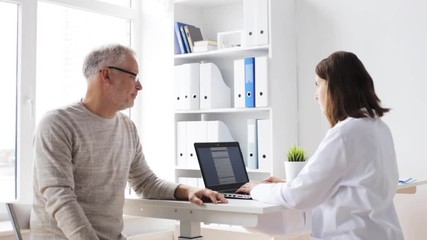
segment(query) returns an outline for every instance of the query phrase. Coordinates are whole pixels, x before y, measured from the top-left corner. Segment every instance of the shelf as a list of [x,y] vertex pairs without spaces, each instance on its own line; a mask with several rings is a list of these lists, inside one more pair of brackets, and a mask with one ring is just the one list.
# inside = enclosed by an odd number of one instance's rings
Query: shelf
[[[285,171],[282,160],[286,158],[284,151],[298,140],[297,105],[297,91],[295,81],[297,75],[295,30],[291,26],[295,24],[294,1],[266,0],[267,6],[251,6],[249,1],[241,0],[173,0],[174,8],[174,20],[199,26],[203,31],[203,35],[208,39],[216,39],[218,32],[228,32],[250,30],[262,24],[263,29],[268,30],[268,39],[262,38],[241,37],[242,47],[225,48],[204,52],[174,55],[174,66],[196,63],[214,63],[220,71],[223,81],[231,90],[231,104],[228,108],[188,110],[174,109],[173,114],[175,126],[175,159],[179,166],[175,166],[175,177],[193,183],[192,179],[184,178],[201,178],[200,169],[194,169],[194,152],[191,146],[192,142],[207,139],[197,125],[203,126],[207,121],[218,121],[226,125],[232,138],[240,143],[243,156],[247,158],[248,153],[252,153],[252,145],[248,145],[248,139],[257,136],[267,143],[257,147],[258,154],[267,156],[260,165],[262,170],[247,170],[250,179],[254,181],[260,181],[270,176],[285,178]],[[249,57],[266,57],[266,64],[267,74],[258,75],[259,90],[265,85],[267,90],[268,103],[256,108],[234,108],[233,98],[236,93],[244,93],[241,89],[244,82],[242,69],[234,72],[235,65],[239,69],[240,62],[234,62]],[[252,125],[248,128],[248,120],[252,121],[258,119],[261,127],[254,131]],[[252,26],[253,13],[258,19],[256,25]],[[228,92],[214,95],[224,96],[228,96]],[[212,138],[215,139],[230,139],[224,137]],[[186,128],[189,121],[191,127]],[[181,87],[176,83],[171,85]],[[260,74],[264,70],[258,69]],[[192,166],[192,169],[184,166]],[[189,83],[183,82],[184,86]]]
[[202,114],[221,113],[237,113],[235,114],[244,113],[266,113],[270,112],[271,108],[267,107],[263,107],[261,108],[232,108],[212,109],[192,110],[177,110],[176,109],[175,114],[180,114],[184,115],[191,114]]
[[238,3],[243,1],[241,0],[174,0],[175,5],[176,4],[192,6],[192,7],[207,8],[219,6],[224,5],[228,5]]
[[198,53],[192,53],[175,55],[175,60],[179,60],[184,62],[187,61],[206,61],[215,60],[223,58],[230,58],[237,59],[246,57],[250,56],[254,57],[268,54],[269,48],[267,44],[262,46],[246,47],[239,47],[227,48]]
[[[189,168],[181,167],[177,166],[175,169],[175,174],[176,178],[182,177],[197,178],[202,178],[201,174],[200,169]],[[247,169],[247,172],[250,180],[253,180],[260,181],[265,179],[271,175],[269,171],[265,171],[256,169]]]

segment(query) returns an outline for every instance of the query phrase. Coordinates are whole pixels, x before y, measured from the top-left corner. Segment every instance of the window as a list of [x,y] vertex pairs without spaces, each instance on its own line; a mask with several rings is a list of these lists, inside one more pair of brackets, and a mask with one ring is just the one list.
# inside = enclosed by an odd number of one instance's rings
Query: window
[[[2,31],[0,41],[0,59],[2,79],[2,86],[0,90],[0,107],[2,111],[0,130],[0,202],[16,200],[27,202],[32,200],[32,139],[37,122],[46,111],[78,100],[85,95],[86,84],[81,71],[83,58],[90,50],[96,46],[109,43],[118,43],[129,45],[137,51],[139,50],[139,34],[136,6],[130,7],[131,0],[77,0],[73,1],[55,0],[44,1],[0,0],[0,27]],[[7,215],[4,208],[0,208],[0,220],[7,219]]]
[[0,89],[0,109],[2,110],[0,126],[0,178],[0,202],[16,198],[16,110],[17,62],[17,43],[18,25],[17,21],[18,17],[18,6],[15,4],[0,2],[0,28],[2,32],[2,36],[0,39],[0,62],[2,78],[2,86]]
[[124,45],[130,46],[131,40],[131,22],[130,20],[71,8],[49,3],[39,2],[38,7],[37,52],[36,116],[36,122],[40,119],[46,111],[72,103],[84,97],[86,86],[86,82],[82,73],[82,66],[85,55],[92,49],[101,45],[111,43],[120,43]]

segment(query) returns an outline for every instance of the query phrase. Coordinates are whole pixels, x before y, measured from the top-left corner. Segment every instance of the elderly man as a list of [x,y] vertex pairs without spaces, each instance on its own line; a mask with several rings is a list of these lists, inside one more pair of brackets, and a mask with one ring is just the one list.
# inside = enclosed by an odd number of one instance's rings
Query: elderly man
[[121,232],[123,228],[123,218],[122,220],[125,187],[128,182],[136,192],[141,194],[146,198],[187,200],[199,205],[203,205],[202,197],[209,199],[214,203],[227,201],[222,194],[208,189],[197,189],[159,179],[150,169],[145,160],[136,127],[130,118],[120,112],[133,106],[138,93],[142,88],[138,75],[138,64],[132,49],[120,45],[108,45],[92,51],[86,58],[83,67],[83,73],[87,81],[87,91],[83,99],[68,106],[48,112],[40,122],[35,133],[34,196],[31,224],[33,239],[91,239],[107,239],[112,240],[125,239]]

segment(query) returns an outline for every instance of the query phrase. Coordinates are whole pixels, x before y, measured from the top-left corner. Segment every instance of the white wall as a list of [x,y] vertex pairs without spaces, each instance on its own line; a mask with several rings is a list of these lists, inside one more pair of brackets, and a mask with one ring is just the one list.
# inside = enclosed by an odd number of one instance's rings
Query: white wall
[[173,52],[174,52],[172,0],[161,0],[157,1],[145,0],[141,2],[143,15],[141,17],[142,47],[140,55],[140,73],[143,90],[139,92],[138,100],[141,107],[139,128],[144,154],[149,165],[158,176],[164,179],[174,181],[174,150],[171,146],[175,146],[174,139],[174,90],[172,78],[173,68]]
[[[384,117],[393,132],[400,173],[401,176],[415,177],[419,179],[427,179],[427,154],[425,150],[427,142],[424,137],[427,133],[427,111],[424,105],[427,101],[427,82],[425,69],[427,65],[427,2],[422,0],[360,0],[356,1],[344,0],[297,0],[297,51],[299,94],[299,115],[300,123],[299,130],[300,144],[313,153],[328,128],[327,122],[324,118],[314,97],[314,68],[319,61],[335,51],[340,50],[351,51],[357,54],[373,78],[377,92],[384,106],[393,108],[391,112]],[[416,195],[397,195],[395,201],[406,239],[423,239],[427,234],[426,221],[427,211],[427,186],[421,186]]]
[[[423,104],[427,102],[427,94],[423,94],[427,87],[427,80],[423,71],[427,66],[427,2],[420,0],[352,0],[295,0],[297,19],[297,41],[299,129],[300,144],[313,153],[329,126],[320,111],[314,96],[314,69],[317,63],[334,51],[341,50],[351,51],[357,54],[364,63],[374,80],[377,92],[384,105],[393,109],[384,119],[389,125],[394,135],[400,175],[427,179],[427,152],[423,151],[425,142],[423,138],[427,133],[427,111]],[[141,136],[145,153],[150,165],[163,177],[173,179],[173,148],[159,153],[157,145],[174,146],[172,103],[172,99],[165,100],[164,96],[173,96],[173,88],[164,88],[165,84],[170,84],[173,62],[173,34],[170,0],[162,1],[143,1],[143,9],[148,10],[143,20],[143,41],[150,43],[149,47],[143,47],[142,54],[141,71],[144,89],[139,96],[143,107],[141,129]],[[401,223],[407,240],[417,240],[427,236],[426,220],[427,212],[427,186],[421,186],[416,195],[397,195],[395,201]],[[146,6],[151,3],[159,12],[155,13],[152,6]]]

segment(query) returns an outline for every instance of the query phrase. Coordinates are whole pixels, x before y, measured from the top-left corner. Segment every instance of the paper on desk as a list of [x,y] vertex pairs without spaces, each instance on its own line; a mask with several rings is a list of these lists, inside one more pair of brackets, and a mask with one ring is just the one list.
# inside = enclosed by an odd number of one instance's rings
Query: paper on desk
[[402,178],[400,179],[399,180],[399,184],[408,184],[416,181],[418,179],[412,178]]
[[287,209],[280,212],[271,213],[259,216],[258,223],[257,227],[247,228],[249,227],[244,228],[251,232],[259,232],[264,233],[270,235],[283,235],[305,231],[306,229],[307,219],[304,211],[297,210],[291,209]]

